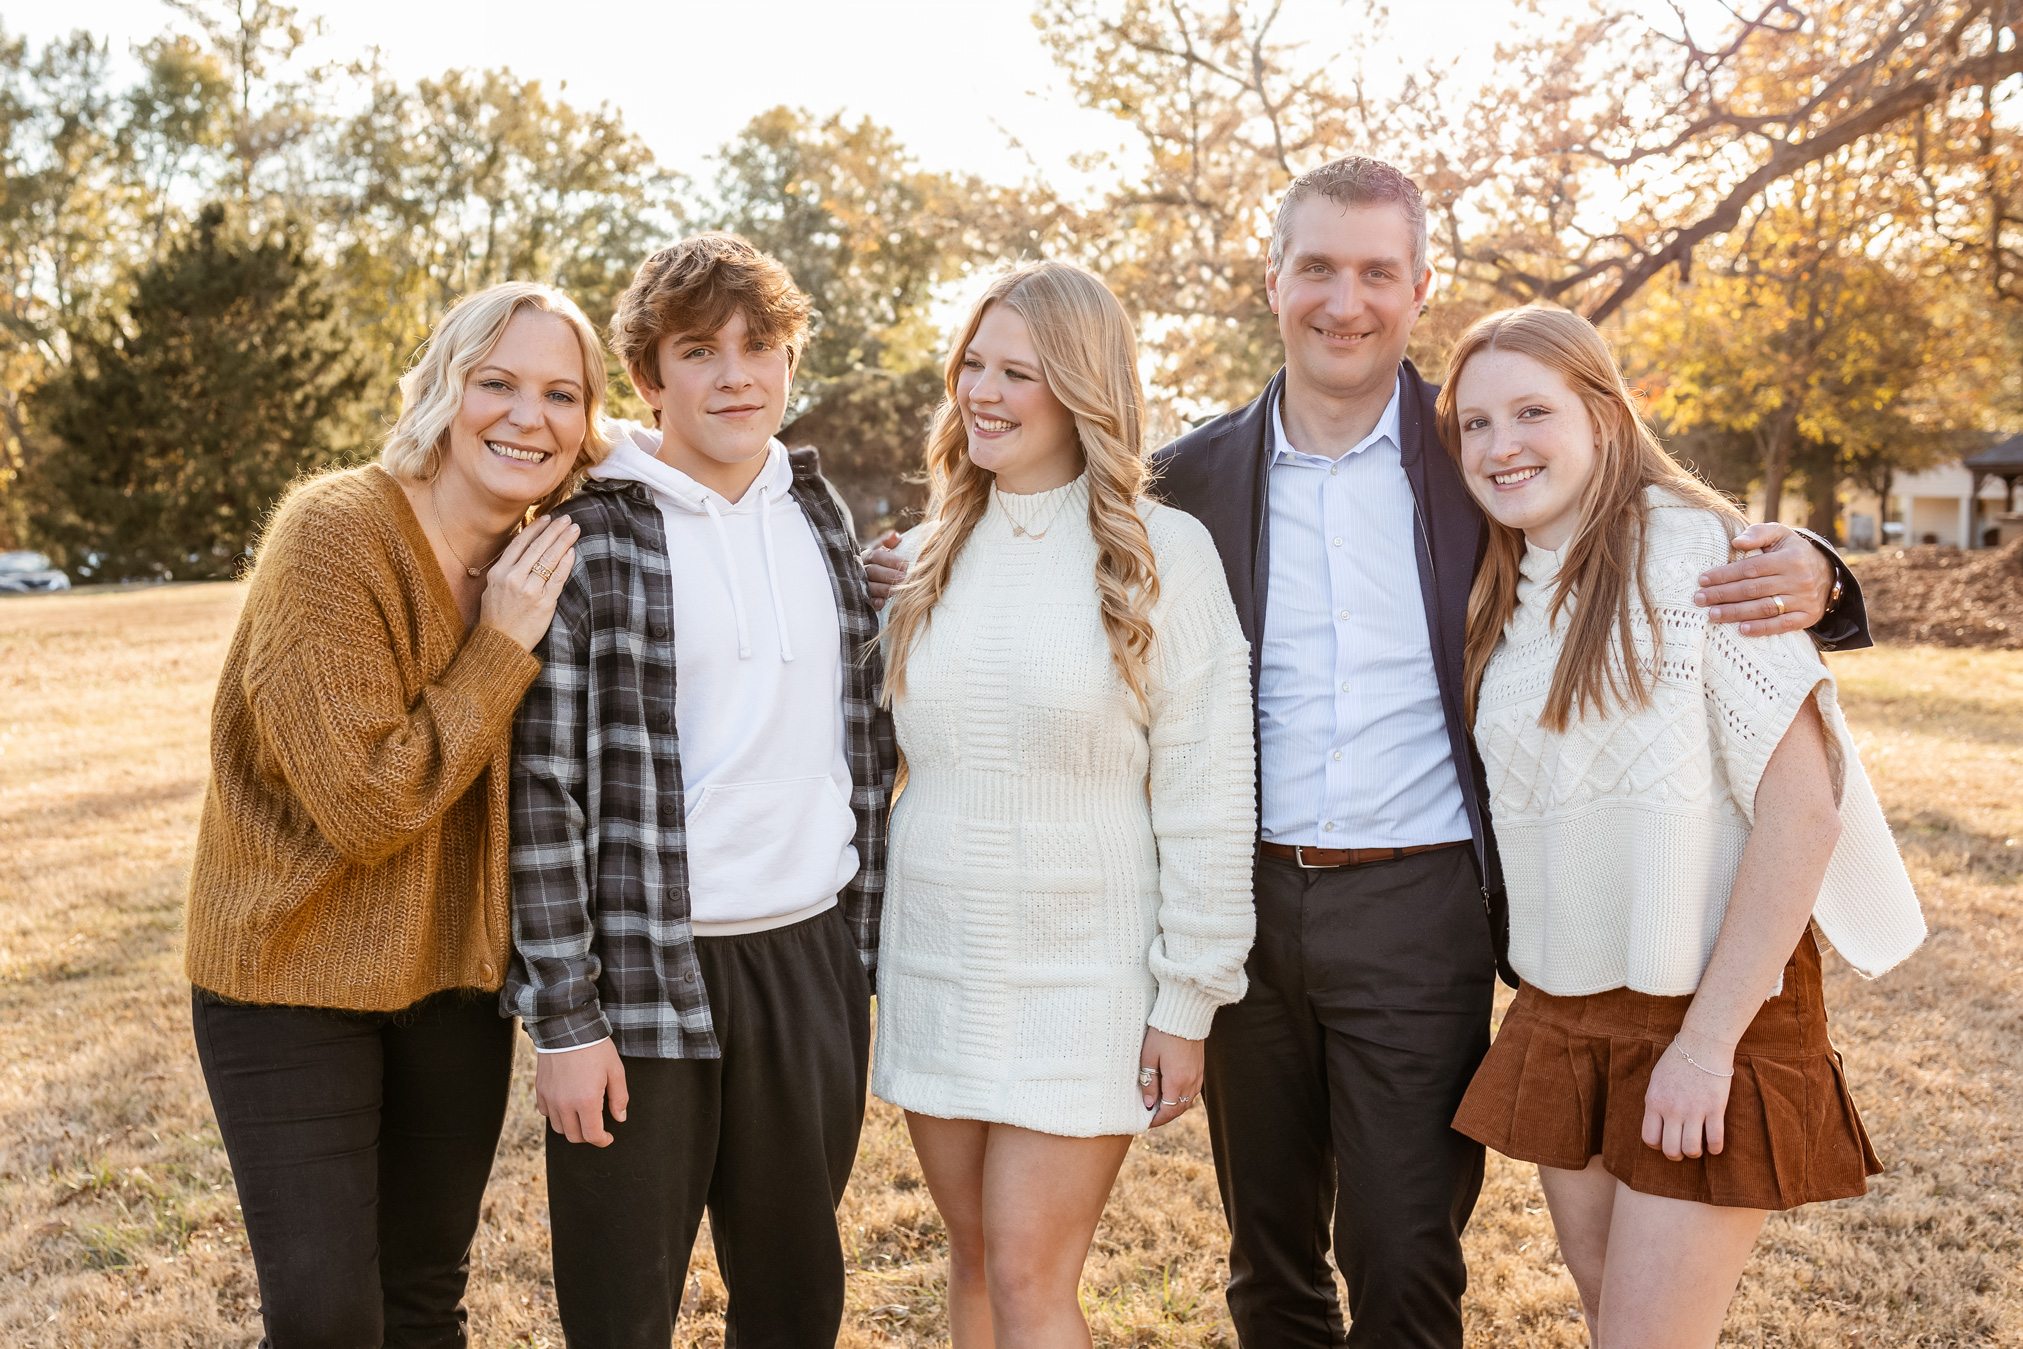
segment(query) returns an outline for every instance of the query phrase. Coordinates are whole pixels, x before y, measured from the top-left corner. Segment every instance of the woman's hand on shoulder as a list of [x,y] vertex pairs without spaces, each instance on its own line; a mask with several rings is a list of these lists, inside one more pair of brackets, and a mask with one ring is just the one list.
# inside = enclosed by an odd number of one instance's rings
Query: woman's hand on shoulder
[[1183,1115],[1199,1098],[1204,1077],[1204,1041],[1183,1039],[1148,1026],[1141,1047],[1139,1076],[1144,1107],[1153,1114],[1150,1127],[1160,1127]]
[[580,534],[580,525],[563,515],[547,515],[525,529],[511,541],[488,572],[478,620],[499,629],[530,652],[544,638],[575,559],[574,546]]

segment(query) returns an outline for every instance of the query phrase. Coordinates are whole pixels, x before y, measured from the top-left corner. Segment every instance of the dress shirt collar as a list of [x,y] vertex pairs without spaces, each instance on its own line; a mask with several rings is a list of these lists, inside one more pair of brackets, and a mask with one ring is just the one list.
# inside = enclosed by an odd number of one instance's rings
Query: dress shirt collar
[[[1343,456],[1344,461],[1387,439],[1395,446],[1400,446],[1400,384],[1395,381],[1392,396],[1375,426],[1367,436]],[[1282,416],[1283,395],[1272,406],[1272,463],[1287,462],[1330,463],[1334,461],[1304,452],[1291,445],[1285,431]]]

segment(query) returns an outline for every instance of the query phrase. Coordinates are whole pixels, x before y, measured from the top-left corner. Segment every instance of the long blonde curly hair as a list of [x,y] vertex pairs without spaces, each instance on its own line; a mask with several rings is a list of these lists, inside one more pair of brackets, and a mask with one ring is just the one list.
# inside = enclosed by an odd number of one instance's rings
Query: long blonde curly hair
[[966,354],[988,309],[1001,302],[1024,319],[1047,386],[1074,417],[1088,481],[1088,519],[1097,549],[1095,572],[1101,617],[1116,668],[1143,712],[1148,702],[1148,669],[1155,637],[1150,616],[1160,594],[1154,556],[1138,506],[1148,478],[1143,453],[1144,401],[1132,324],[1114,294],[1093,274],[1069,263],[1043,262],[1016,267],[994,282],[977,302],[951,346],[945,368],[946,400],[937,411],[925,453],[931,495],[924,524],[929,534],[904,583],[893,592],[886,634],[885,700],[904,694],[907,657],[946,591],[955,562],[989,505],[995,475],[973,464],[957,389]]

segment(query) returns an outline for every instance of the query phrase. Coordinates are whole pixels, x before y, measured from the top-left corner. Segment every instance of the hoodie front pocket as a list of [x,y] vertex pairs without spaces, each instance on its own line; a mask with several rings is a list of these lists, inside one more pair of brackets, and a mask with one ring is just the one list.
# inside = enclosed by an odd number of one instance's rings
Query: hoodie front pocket
[[707,786],[686,813],[686,837],[692,900],[702,917],[733,907],[740,916],[759,917],[805,907],[835,895],[844,851],[853,844],[857,820],[829,775]]

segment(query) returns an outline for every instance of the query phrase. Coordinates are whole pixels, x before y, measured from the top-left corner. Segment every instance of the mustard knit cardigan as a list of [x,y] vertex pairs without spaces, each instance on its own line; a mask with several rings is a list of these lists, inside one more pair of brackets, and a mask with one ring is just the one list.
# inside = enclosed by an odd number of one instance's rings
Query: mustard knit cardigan
[[467,634],[452,594],[402,488],[383,467],[373,465],[314,478],[290,493],[268,529],[219,685],[212,720],[211,768],[188,895],[186,969],[192,983],[237,1001],[394,1011],[445,988],[498,989],[509,945],[508,758],[512,718],[540,663],[509,637],[486,625]]

